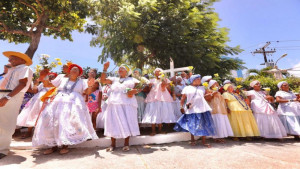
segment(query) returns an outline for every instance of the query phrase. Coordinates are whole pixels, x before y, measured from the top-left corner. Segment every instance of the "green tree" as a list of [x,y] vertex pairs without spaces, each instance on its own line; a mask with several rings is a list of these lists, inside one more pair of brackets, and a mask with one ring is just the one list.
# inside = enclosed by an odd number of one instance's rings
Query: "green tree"
[[229,40],[228,36],[228,29],[224,28],[219,28],[217,23],[219,19],[212,6],[215,0],[120,0],[100,0],[96,6],[97,13],[93,19],[98,26],[90,25],[87,31],[96,35],[91,42],[91,46],[99,46],[103,49],[99,58],[102,62],[108,58],[112,58],[117,63],[122,62],[122,57],[126,56],[126,61],[132,64],[133,66],[142,68],[145,64],[164,68],[168,68],[171,56],[175,63],[175,67],[190,66],[196,67],[196,72],[203,74],[210,74],[222,71],[222,75],[229,73],[230,70],[241,68],[243,63],[241,60],[226,58],[222,56],[238,54],[242,50],[238,47],[231,47],[226,44]]
[[53,36],[55,39],[59,37],[63,40],[67,39],[72,41],[71,32],[74,30],[83,31],[83,26],[85,22],[85,18],[91,14],[93,10],[91,0],[9,0],[5,1],[1,0],[0,3],[0,39],[5,40],[16,43],[30,43],[29,47],[25,53],[32,58],[34,54],[38,47],[40,41],[41,35],[49,36]]

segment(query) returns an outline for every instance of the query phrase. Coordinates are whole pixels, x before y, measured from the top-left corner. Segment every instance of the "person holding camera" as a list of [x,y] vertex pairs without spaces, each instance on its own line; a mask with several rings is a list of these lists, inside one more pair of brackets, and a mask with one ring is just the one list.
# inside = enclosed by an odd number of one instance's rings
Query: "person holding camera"
[[[191,85],[184,88],[182,92],[181,105],[181,111],[183,114],[178,120],[174,128],[177,132],[191,132],[191,144],[193,147],[196,143],[194,136],[202,136],[202,144],[210,149],[211,145],[206,143],[206,136],[215,136],[215,129],[213,120],[211,114],[212,109],[208,104],[205,99],[205,88],[202,86],[200,86],[201,82],[201,77],[198,73],[197,75],[192,75],[190,78]],[[186,101],[186,105],[184,106],[185,101]]]

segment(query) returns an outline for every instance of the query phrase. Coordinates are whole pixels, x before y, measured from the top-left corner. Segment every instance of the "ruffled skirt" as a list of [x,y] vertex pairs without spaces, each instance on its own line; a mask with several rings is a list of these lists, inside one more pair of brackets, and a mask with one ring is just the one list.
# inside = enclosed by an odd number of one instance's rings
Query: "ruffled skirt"
[[73,92],[69,95],[67,94],[59,93],[52,102],[48,104],[44,110],[42,111],[36,127],[32,141],[33,146],[52,146],[73,145],[81,143],[89,139],[96,139],[98,138],[94,130],[88,108],[87,107],[81,94]]
[[277,114],[268,114],[258,113],[254,113],[255,118],[260,132],[261,137],[268,138],[282,138],[287,136],[286,130],[285,129]]
[[17,121],[17,126],[30,127],[34,127],[35,123],[36,123],[37,119],[42,107],[43,103],[40,99],[46,92],[47,91],[42,91],[33,96],[27,103],[21,112],[18,116]]
[[290,115],[279,115],[279,117],[282,123],[286,130],[287,134],[294,135],[300,135],[300,116]]
[[135,136],[140,135],[140,134],[137,117],[137,107],[129,105],[109,104],[108,105],[106,110],[104,113],[104,135],[109,137],[118,138],[126,138],[130,136]]
[[214,136],[215,134],[215,129],[213,120],[209,111],[202,113],[183,114],[178,120],[174,128],[175,131],[182,132],[190,132],[192,135],[197,136]]
[[259,130],[257,124],[253,115],[251,111],[231,111],[228,115],[229,120],[234,134],[234,137],[241,137],[256,136],[260,136]]
[[212,119],[213,119],[216,130],[216,135],[213,136],[213,138],[223,138],[231,136],[233,136],[233,132],[228,118],[227,114],[223,114],[217,113],[219,114],[212,114]]
[[176,122],[176,118],[174,112],[174,104],[171,102],[165,102],[157,101],[155,102],[151,102],[147,103],[142,123],[158,124],[165,123],[174,123]]

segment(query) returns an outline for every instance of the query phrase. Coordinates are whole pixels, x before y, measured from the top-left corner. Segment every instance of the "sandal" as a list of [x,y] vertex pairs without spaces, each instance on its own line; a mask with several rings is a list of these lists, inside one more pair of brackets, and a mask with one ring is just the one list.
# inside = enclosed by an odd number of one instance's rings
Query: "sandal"
[[57,151],[57,148],[50,148],[46,150],[42,153],[45,155],[48,155],[53,153],[53,152]]
[[196,145],[196,141],[192,141],[188,143],[192,146],[195,146]]
[[202,145],[205,146],[208,148],[211,148],[211,145],[206,143]]
[[66,154],[70,151],[69,150],[68,148],[65,148],[61,149],[59,153],[62,155]]
[[129,146],[125,146],[121,149],[125,152],[126,152],[130,150]]
[[111,146],[107,148],[106,147],[106,152],[113,152],[115,148],[116,147]]

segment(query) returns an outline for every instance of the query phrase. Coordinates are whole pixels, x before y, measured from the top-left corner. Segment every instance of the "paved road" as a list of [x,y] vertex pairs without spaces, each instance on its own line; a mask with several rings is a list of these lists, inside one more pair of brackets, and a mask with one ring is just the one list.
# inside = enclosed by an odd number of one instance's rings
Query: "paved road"
[[108,153],[102,148],[85,148],[71,149],[70,153],[66,155],[60,155],[56,153],[49,155],[41,155],[42,152],[37,150],[12,150],[11,155],[1,160],[0,161],[0,168],[10,169],[21,168],[61,169],[78,168],[86,169],[99,168],[116,168],[121,169],[125,168],[132,169],[156,169],[177,168],[181,169],[186,168],[190,169],[199,168],[259,168],[267,169],[268,168],[300,168],[300,142],[296,142],[292,139],[286,139],[282,142],[274,141],[243,141],[235,142],[230,140],[224,145],[215,143],[211,140],[213,148],[206,148],[200,145],[193,147],[186,142],[157,145],[151,145],[150,149],[143,148],[143,146],[132,146],[130,152],[123,152],[119,149],[112,153]]

